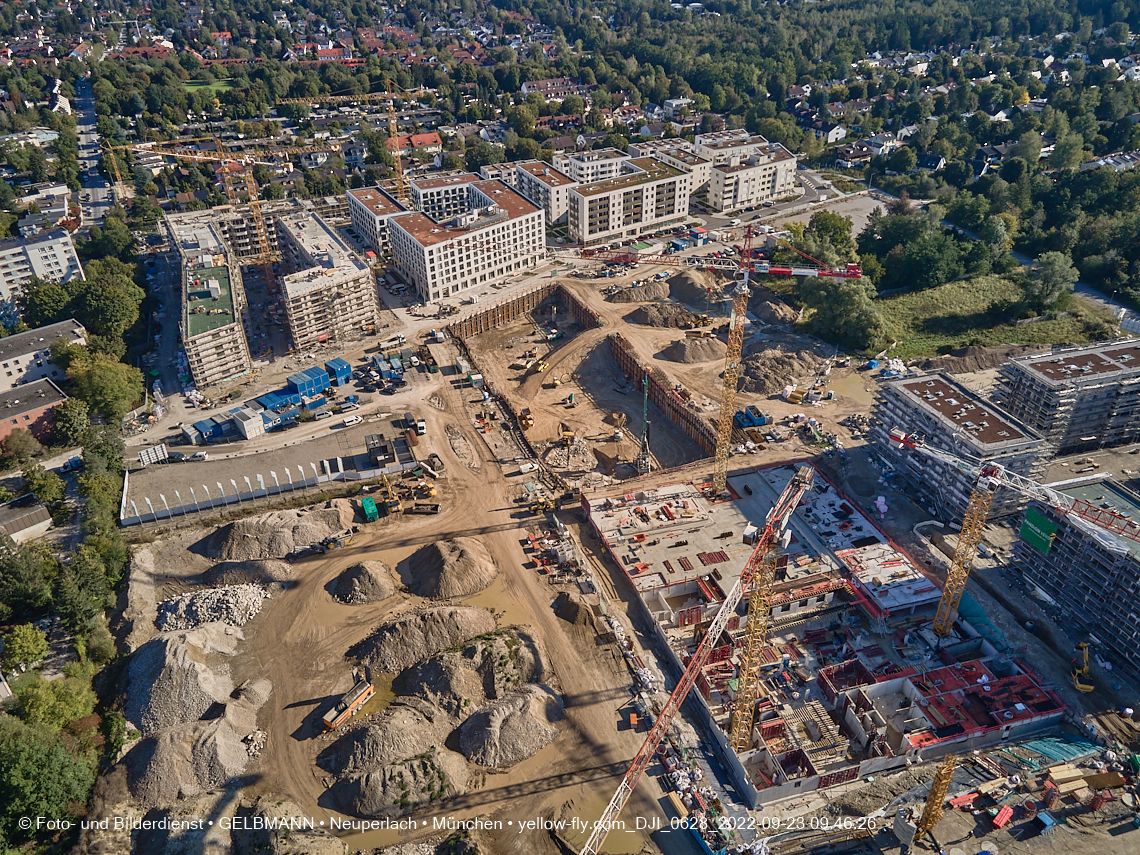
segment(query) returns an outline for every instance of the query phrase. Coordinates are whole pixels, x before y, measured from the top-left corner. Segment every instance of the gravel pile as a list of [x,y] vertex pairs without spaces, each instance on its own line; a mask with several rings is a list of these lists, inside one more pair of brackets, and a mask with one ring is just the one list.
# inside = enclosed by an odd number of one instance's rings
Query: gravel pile
[[795,321],[798,315],[797,311],[790,306],[776,293],[764,288],[752,285],[753,294],[749,301],[749,308],[759,319],[765,322],[775,324],[789,324]]
[[390,568],[381,561],[365,561],[349,567],[338,576],[334,583],[333,596],[341,602],[354,605],[377,602],[392,596],[396,593],[397,587]]
[[625,316],[625,322],[659,328],[678,328],[683,329],[693,327],[697,324],[698,318],[689,310],[675,303],[661,302],[639,307]]
[[233,688],[226,659],[235,652],[237,643],[242,637],[240,630],[219,622],[180,632],[161,635],[144,644],[131,658],[128,671],[129,690],[125,708],[126,717],[146,735],[168,728],[198,720],[214,703],[226,702]]
[[824,359],[808,350],[788,351],[776,348],[749,354],[743,361],[739,385],[739,391],[771,395],[781,393],[786,386],[809,381],[814,378]]
[[421,753],[436,744],[442,744],[457,722],[431,704],[417,697],[402,697],[378,715],[371,717],[367,725],[347,732],[317,756],[317,765],[330,772],[342,775],[362,774]]
[[494,582],[498,574],[498,570],[486,549],[478,539],[471,537],[460,537],[436,542],[418,550],[409,558],[409,568],[411,573],[410,590],[420,596],[438,599],[469,596],[484,590]]
[[267,679],[250,680],[235,692],[235,698],[227,698],[222,713],[204,721],[195,721],[170,727],[140,740],[125,758],[128,782],[132,795],[147,807],[171,804],[181,796],[192,796],[220,786],[244,773],[251,759],[245,738],[257,733],[256,720],[258,711],[268,699],[273,686]]
[[670,296],[670,290],[668,282],[659,280],[646,285],[634,288],[625,288],[616,292],[608,298],[611,303],[629,303],[658,301],[666,299]]
[[660,356],[664,359],[674,362],[689,364],[713,361],[723,361],[726,353],[726,345],[717,338],[687,338],[672,343],[661,352]]
[[[322,828],[292,828],[286,824],[279,828],[256,827],[267,824],[254,822],[251,827],[233,834],[239,843],[235,851],[241,853],[263,853],[267,855],[344,855],[347,851],[346,844]],[[289,820],[306,815],[299,806],[283,794],[266,794],[258,798],[246,815],[257,818]]]
[[404,616],[381,624],[374,633],[349,650],[350,656],[380,671],[397,673],[441,650],[460,645],[474,637],[495,630],[495,621],[489,610],[472,607],[451,607],[443,606]]
[[666,280],[669,286],[669,294],[672,298],[697,307],[719,300],[723,295],[724,284],[733,278],[727,274],[698,270],[684,270]]
[[257,585],[245,584],[210,589],[191,593],[169,599],[160,604],[155,624],[159,630],[164,632],[193,629],[205,624],[219,621],[232,626],[241,627],[258,614],[267,595],[265,589]]
[[242,519],[217,529],[207,542],[207,553],[216,560],[241,562],[261,559],[284,558],[298,548],[304,548],[352,525],[355,515],[351,502],[346,499],[334,499],[321,508],[300,511],[292,510],[276,511]]
[[469,782],[468,764],[462,755],[437,745],[431,748],[427,755],[405,760],[359,776],[341,779],[328,790],[332,805],[347,814],[365,817],[384,817],[407,813],[426,803],[461,795],[466,792]]
[[551,723],[562,717],[562,700],[543,686],[529,685],[487,705],[470,716],[459,729],[459,746],[464,756],[478,765],[494,768],[509,767],[532,756],[556,738],[559,730]]
[[267,585],[290,580],[294,577],[294,566],[286,561],[275,559],[226,562],[217,564],[206,571],[203,576],[205,583],[212,586],[255,584]]

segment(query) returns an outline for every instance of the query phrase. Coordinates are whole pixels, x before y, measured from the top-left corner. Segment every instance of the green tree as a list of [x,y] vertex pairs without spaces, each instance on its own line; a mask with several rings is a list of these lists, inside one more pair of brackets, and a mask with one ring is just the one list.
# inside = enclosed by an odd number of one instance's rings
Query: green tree
[[70,817],[82,811],[95,778],[93,765],[74,755],[63,737],[49,727],[28,725],[11,716],[0,715],[0,837],[16,843],[31,838],[31,833],[20,829],[17,822],[21,816]]
[[14,626],[4,637],[3,664],[5,669],[12,670],[37,662],[45,656],[48,650],[47,635],[31,623]]
[[1026,282],[1026,294],[1029,301],[1035,308],[1044,309],[1053,305],[1066,293],[1072,290],[1073,285],[1078,279],[1078,273],[1069,256],[1063,252],[1052,251],[1041,254],[1036,260],[1036,266]]
[[466,149],[466,165],[469,172],[477,172],[482,166],[503,162],[505,158],[504,149],[480,139]]
[[59,571],[58,561],[41,546],[23,544],[0,552],[0,620],[23,619],[42,614],[52,602],[52,585]]
[[899,174],[905,174],[914,169],[917,163],[917,154],[914,148],[910,146],[901,146],[893,151],[888,159],[888,164],[890,169]]
[[29,492],[34,493],[40,501],[46,504],[52,504],[62,501],[65,490],[65,485],[63,481],[56,473],[47,470],[37,464],[24,467],[25,484]]
[[801,280],[798,291],[801,299],[812,311],[809,320],[810,327],[815,334],[833,343],[861,351],[879,350],[888,338],[890,328],[870,297],[871,285],[861,280],[835,279],[824,277],[806,277]]
[[96,354],[89,360],[73,364],[69,370],[68,375],[75,385],[75,393],[93,409],[110,421],[117,422],[144,396],[143,375],[138,369]]
[[1052,168],[1061,169],[1074,169],[1082,163],[1084,152],[1084,142],[1081,136],[1075,133],[1069,133],[1056,140],[1053,153],[1049,156],[1049,164]]
[[69,564],[63,566],[56,580],[55,591],[57,611],[63,624],[68,631],[78,636],[87,636],[94,630],[101,615],[108,605],[108,596],[111,586],[107,568],[94,545],[87,543],[80,548]]
[[1036,165],[1039,159],[1043,145],[1042,137],[1037,131],[1027,131],[1020,136],[1013,152],[1014,155],[1023,159],[1032,167]]
[[55,437],[58,442],[73,447],[84,445],[91,431],[90,410],[86,402],[78,398],[73,397],[66,400],[52,410]]
[[21,466],[25,465],[43,452],[43,447],[30,432],[23,428],[15,428],[0,444],[0,448],[2,448],[4,461],[10,465]]
[[807,231],[815,235],[819,238],[827,240],[842,260],[854,260],[857,255],[857,248],[852,233],[853,222],[851,218],[843,215],[827,211],[817,211],[811,216]]
[[18,690],[17,696],[16,715],[28,724],[40,724],[60,729],[72,721],[91,714],[94,708],[95,697],[89,681],[76,677],[66,677],[50,681],[38,679]]
[[16,300],[23,320],[28,326],[35,328],[66,319],[72,296],[64,286],[54,282],[33,278]]

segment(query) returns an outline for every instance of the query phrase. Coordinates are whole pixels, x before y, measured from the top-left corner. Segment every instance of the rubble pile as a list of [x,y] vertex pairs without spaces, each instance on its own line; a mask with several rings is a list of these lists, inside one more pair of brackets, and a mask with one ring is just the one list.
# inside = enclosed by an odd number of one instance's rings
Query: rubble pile
[[668,282],[658,280],[646,285],[633,288],[623,288],[615,292],[609,299],[614,303],[629,303],[658,301],[666,299],[670,296],[670,288]]
[[560,442],[552,446],[544,456],[544,461],[550,466],[561,469],[570,470],[576,470],[593,469],[597,462],[589,445],[581,438],[575,436],[569,447]]
[[787,351],[781,348],[772,348],[749,354],[743,361],[738,390],[745,392],[771,395],[781,392],[786,386],[809,381],[815,377],[825,359],[807,350]]
[[342,603],[356,605],[378,602],[396,594],[397,586],[389,567],[381,561],[365,561],[350,566],[339,575],[333,585],[333,596]]
[[354,777],[342,778],[329,789],[328,794],[334,807],[346,813],[364,817],[387,817],[402,814],[423,804],[464,794],[467,790],[469,779],[468,765],[463,755],[435,744],[426,754],[409,758]]
[[308,510],[282,510],[245,518],[217,529],[208,540],[206,547],[207,554],[216,560],[241,562],[261,559],[284,558],[298,549],[303,549],[332,535],[343,531],[354,523],[355,512],[350,501],[346,499],[333,499],[320,508]]
[[459,729],[459,746],[464,756],[478,765],[495,768],[509,767],[532,756],[556,738],[559,730],[551,723],[561,718],[563,708],[561,699],[545,688],[537,685],[527,685],[521,689],[489,703],[472,714]]
[[259,613],[267,593],[263,587],[251,584],[228,586],[190,593],[163,601],[159,606],[155,624],[158,629],[164,632],[193,629],[202,625],[219,621],[232,626],[241,627]]
[[483,608],[441,606],[410,614],[382,623],[373,634],[349,650],[349,655],[380,671],[396,673],[440,651],[461,644],[474,637],[495,630],[495,622],[491,613]]
[[717,338],[686,338],[672,343],[660,353],[661,358],[678,363],[689,364],[713,361],[723,361],[726,353],[726,345]]
[[249,812],[254,821],[247,823],[241,832],[233,831],[234,839],[240,835],[241,845],[235,850],[275,855],[343,855],[347,850],[346,844],[322,828],[299,828],[289,821],[305,815],[300,806],[284,795],[265,794],[259,797]]
[[498,569],[487,550],[478,539],[471,537],[460,537],[436,542],[421,548],[410,557],[408,562],[411,575],[409,586],[412,592],[420,596],[438,599],[469,596],[488,588],[498,576]]
[[911,367],[930,373],[943,371],[953,374],[959,374],[985,370],[997,367],[1018,356],[1035,353],[1047,352],[1050,348],[1037,345],[997,345],[993,346],[968,346],[955,349],[942,356],[916,359],[907,364]]
[[758,318],[766,323],[784,325],[793,323],[798,317],[798,312],[789,305],[776,293],[765,288],[751,285],[753,293],[749,300],[749,309]]
[[677,304],[668,302],[659,302],[641,306],[625,316],[625,322],[659,328],[676,328],[685,329],[697,326],[699,318],[687,309]]

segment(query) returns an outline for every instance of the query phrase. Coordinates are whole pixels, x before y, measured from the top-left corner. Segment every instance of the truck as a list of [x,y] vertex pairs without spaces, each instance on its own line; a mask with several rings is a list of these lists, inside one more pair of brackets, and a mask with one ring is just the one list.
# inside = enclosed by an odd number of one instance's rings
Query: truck
[[405,414],[404,425],[407,430],[414,432],[417,436],[422,436],[426,434],[426,422],[415,414],[411,412]]
[[370,700],[375,694],[374,684],[366,680],[360,680],[323,717],[323,724],[325,732],[334,730],[352,716]]
[[367,522],[374,522],[378,520],[379,516],[378,509],[374,500],[371,496],[363,497],[362,504],[362,508]]
[[424,503],[416,502],[408,512],[414,514],[439,514],[441,507],[441,503]]

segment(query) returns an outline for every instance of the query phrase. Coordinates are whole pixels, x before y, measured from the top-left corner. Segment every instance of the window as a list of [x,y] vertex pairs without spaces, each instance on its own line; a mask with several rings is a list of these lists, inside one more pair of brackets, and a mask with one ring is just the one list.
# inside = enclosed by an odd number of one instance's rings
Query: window
[[27,422],[31,420],[29,415],[25,415],[22,417],[23,421]]

